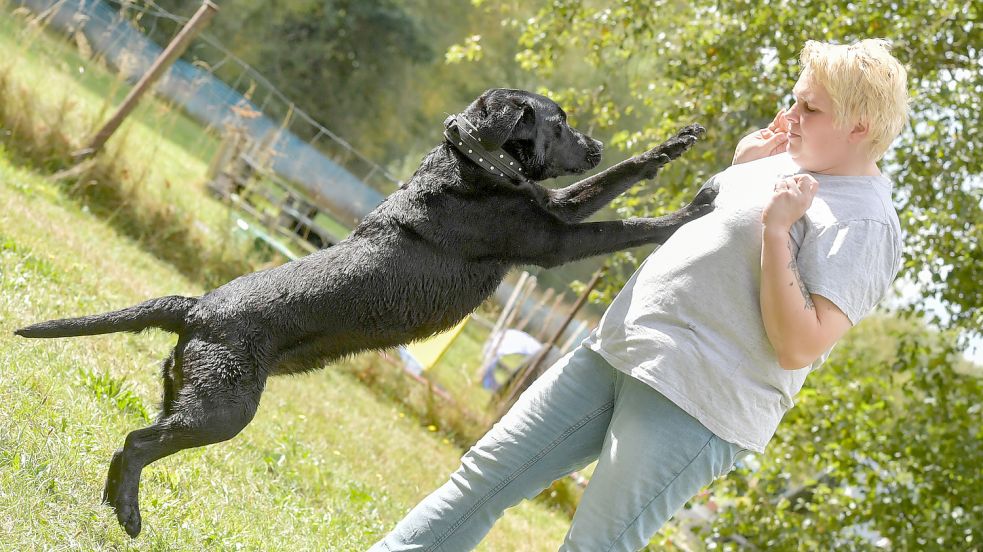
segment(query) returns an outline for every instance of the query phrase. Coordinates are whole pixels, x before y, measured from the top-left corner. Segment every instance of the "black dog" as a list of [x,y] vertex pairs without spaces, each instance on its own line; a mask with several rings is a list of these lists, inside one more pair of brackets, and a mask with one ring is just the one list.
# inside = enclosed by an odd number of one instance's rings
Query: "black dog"
[[[448,139],[429,152],[409,182],[365,217],[348,238],[334,246],[275,268],[244,275],[200,297],[166,296],[110,313],[40,323],[15,331],[23,337],[64,337],[159,328],[179,334],[178,342],[162,367],[164,389],[161,411],[154,425],[131,432],[112,457],[103,497],[129,535],[136,536],[142,528],[137,493],[143,467],[177,451],[231,439],[253,419],[268,376],[313,371],[328,362],[363,350],[388,348],[428,336],[453,326],[491,295],[511,267],[528,263],[547,267],[648,243],[662,243],[683,224],[711,211],[716,191],[708,187],[683,209],[664,217],[580,223],[636,182],[654,177],[660,168],[692,146],[705,129],[693,124],[660,146],[563,189],[548,189],[531,182],[593,169],[600,161],[602,144],[567,125],[564,110],[546,97],[518,90],[493,89],[484,93],[459,116],[448,118]],[[496,165],[486,168],[486,157],[494,157]]]

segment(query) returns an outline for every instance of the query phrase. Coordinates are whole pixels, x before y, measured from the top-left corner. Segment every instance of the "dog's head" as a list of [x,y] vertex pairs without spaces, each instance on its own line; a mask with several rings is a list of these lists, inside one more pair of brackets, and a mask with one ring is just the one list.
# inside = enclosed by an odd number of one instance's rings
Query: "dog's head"
[[477,128],[478,137],[487,149],[502,148],[522,164],[523,173],[533,180],[543,180],[569,174],[581,173],[597,166],[600,161],[603,144],[573,128],[567,123],[566,114],[560,106],[544,96],[517,89],[490,89],[477,98],[464,112],[465,117]]

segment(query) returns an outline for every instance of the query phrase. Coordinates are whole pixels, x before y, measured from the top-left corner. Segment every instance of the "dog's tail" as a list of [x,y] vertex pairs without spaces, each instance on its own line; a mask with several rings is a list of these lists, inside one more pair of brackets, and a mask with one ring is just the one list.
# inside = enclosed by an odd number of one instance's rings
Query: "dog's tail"
[[99,314],[74,318],[50,320],[15,330],[16,335],[29,338],[49,338],[94,335],[126,331],[138,332],[147,328],[154,327],[177,333],[184,328],[187,314],[197,302],[196,298],[180,296],[166,296],[150,300],[134,306],[120,310]]

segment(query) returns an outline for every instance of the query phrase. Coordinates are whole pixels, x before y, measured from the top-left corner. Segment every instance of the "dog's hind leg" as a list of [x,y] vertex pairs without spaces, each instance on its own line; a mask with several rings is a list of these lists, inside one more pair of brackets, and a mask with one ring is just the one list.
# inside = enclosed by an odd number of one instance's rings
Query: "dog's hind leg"
[[[158,424],[170,416],[173,411],[177,390],[181,388],[182,383],[179,351],[183,345],[179,343],[166,359],[162,362],[161,373],[163,384],[162,400],[157,418]],[[114,497],[118,486],[123,447],[115,451],[111,460],[108,476],[104,487],[102,501],[109,504],[109,496],[112,491]]]
[[[243,363],[229,359],[222,360],[222,364],[235,363],[240,365],[215,366],[215,359],[211,357],[209,369],[214,378],[188,384],[189,370],[185,367],[186,385],[176,392],[171,413],[150,426],[127,434],[123,447],[115,453],[111,462],[103,497],[105,502],[114,507],[119,522],[131,537],[137,536],[142,528],[138,499],[140,478],[143,468],[155,461],[185,449],[203,446],[227,440],[238,434],[252,419],[257,409],[265,378]],[[233,381],[221,378],[220,374],[239,374]]]
[[161,368],[161,374],[163,385],[162,397],[159,414],[156,420],[161,421],[171,414],[173,409],[173,403],[176,397],[176,391],[181,388],[180,366],[176,362],[174,351],[163,362]]

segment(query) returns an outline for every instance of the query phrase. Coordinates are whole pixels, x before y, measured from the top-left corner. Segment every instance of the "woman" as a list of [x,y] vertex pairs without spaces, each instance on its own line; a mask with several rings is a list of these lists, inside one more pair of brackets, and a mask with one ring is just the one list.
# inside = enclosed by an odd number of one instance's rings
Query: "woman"
[[457,552],[474,548],[506,508],[536,495],[552,481],[599,459],[560,550],[638,550],[690,497],[731,469],[739,456],[764,450],[809,372],[820,367],[836,341],[884,297],[900,266],[900,227],[891,200],[891,184],[876,165],[907,120],[906,72],[882,40],[865,40],[849,46],[807,42],[800,56],[803,70],[793,89],[795,103],[769,126],[740,140],[733,165],[703,185],[720,187],[714,212],[686,225],[646,259],[609,307],[595,331],[576,349],[555,364],[524,393],[508,414],[462,457],[462,465],[448,481],[421,502],[373,550],[440,550]]

